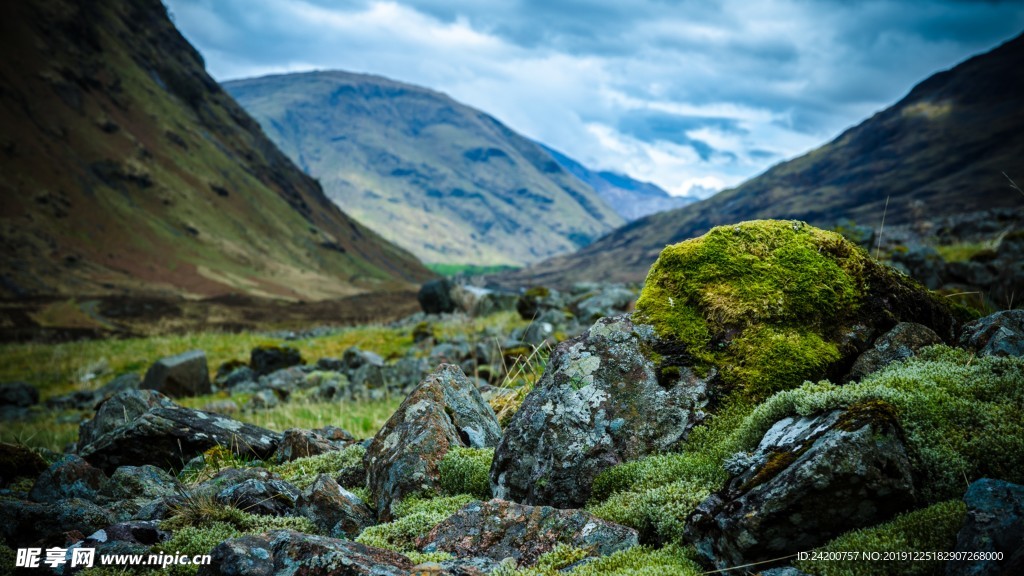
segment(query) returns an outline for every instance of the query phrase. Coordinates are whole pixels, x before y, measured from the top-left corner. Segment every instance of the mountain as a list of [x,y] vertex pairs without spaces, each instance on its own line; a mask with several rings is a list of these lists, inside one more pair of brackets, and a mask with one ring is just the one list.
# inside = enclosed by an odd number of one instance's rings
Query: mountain
[[594,191],[565,170],[537,144],[521,136],[492,117],[437,92],[375,76],[333,71],[278,75],[228,82],[223,86],[254,116],[273,141],[308,173],[318,178],[331,198],[349,214],[430,264],[522,265],[581,248],[624,222]]
[[1024,67],[1024,35],[918,83],[904,99],[848,130],[829,143],[798,158],[778,164],[761,175],[703,201],[634,221],[574,254],[552,259],[497,279],[500,283],[562,285],[582,280],[641,282],[663,247],[702,234],[714,226],[764,218],[799,219],[820,227],[831,227],[843,218],[878,228],[884,216],[886,225],[902,224],[993,208],[1024,208],[1024,197],[1009,187],[1004,172],[1020,184],[1024,184]]
[[259,126],[205,73],[203,59],[173,26],[160,0],[34,1],[4,3],[0,23],[0,239],[0,294],[6,297],[108,295],[153,295],[190,298],[229,295],[297,300],[317,300],[403,287],[432,276],[416,259],[345,215],[324,195],[318,183],[298,169],[266,138]]
[[594,171],[584,166],[575,160],[553,149],[542,144],[543,148],[564,168],[589,186],[622,217],[628,221],[632,221],[647,215],[687,205],[699,199],[686,196],[673,196],[655,184],[636,180],[626,175],[609,171]]

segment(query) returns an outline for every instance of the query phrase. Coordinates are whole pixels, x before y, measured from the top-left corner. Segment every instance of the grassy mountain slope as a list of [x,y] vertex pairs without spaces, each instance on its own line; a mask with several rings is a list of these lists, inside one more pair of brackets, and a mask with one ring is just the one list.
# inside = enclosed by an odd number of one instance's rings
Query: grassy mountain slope
[[1024,208],[1024,197],[1009,188],[1003,171],[1019,184],[1024,182],[1024,67],[1024,36],[1020,36],[985,54],[976,56],[917,85],[905,98],[812,152],[774,167],[744,184],[683,208],[655,214],[631,223],[572,255],[551,259],[523,271],[504,276],[501,281],[510,284],[564,284],[587,279],[641,281],[664,246],[703,234],[713,226],[764,218],[799,219],[826,228],[843,218],[878,227],[885,211],[886,224],[899,224],[997,207]]
[[558,165],[540,146],[522,137],[488,115],[458,103],[443,94],[378,77],[340,72],[313,72],[262,77],[225,83],[225,87],[261,124],[269,136],[306,171],[320,179],[329,196],[356,219],[430,263],[500,265],[521,265],[578,249],[624,222],[596,193]]
[[145,294],[196,297],[230,294],[289,299],[324,299],[406,286],[432,276],[416,259],[345,216],[322,192],[318,184],[295,167],[263,134],[258,125],[206,74],[201,57],[176,30],[159,0],[75,2],[68,0],[4,3],[0,20],[0,248],[0,294],[5,296]]
[[695,197],[673,196],[655,184],[636,180],[626,175],[608,171],[597,171],[589,169],[573,159],[549,147],[541,145],[561,166],[591,187],[621,216],[630,222],[647,215],[684,206],[697,201]]

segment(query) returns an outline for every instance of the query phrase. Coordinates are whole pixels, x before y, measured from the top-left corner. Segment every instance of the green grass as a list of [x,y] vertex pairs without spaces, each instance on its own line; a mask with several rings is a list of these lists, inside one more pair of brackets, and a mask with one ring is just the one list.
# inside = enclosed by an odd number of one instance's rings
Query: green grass
[[427,268],[436,273],[443,276],[470,275],[478,275],[491,274],[520,269],[516,266],[504,265],[483,265],[448,263],[434,263],[432,264],[425,264]]
[[990,242],[966,242],[953,244],[935,246],[936,250],[943,259],[947,262],[963,262],[971,260],[972,257],[982,252],[993,248]]

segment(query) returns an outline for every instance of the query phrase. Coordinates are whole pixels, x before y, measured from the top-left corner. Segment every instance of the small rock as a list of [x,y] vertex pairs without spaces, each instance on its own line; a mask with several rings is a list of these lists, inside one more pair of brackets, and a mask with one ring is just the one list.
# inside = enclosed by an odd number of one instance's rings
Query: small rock
[[91,501],[96,499],[100,490],[104,487],[108,480],[107,476],[99,469],[94,467],[77,455],[70,454],[64,456],[55,462],[38,477],[30,493],[30,498],[37,502],[51,502],[62,499],[71,498],[80,498]]
[[51,545],[64,545],[65,539],[64,532],[77,531],[83,534],[90,534],[99,529],[114,523],[114,519],[108,511],[87,500],[77,498],[65,499],[41,503],[0,498],[0,537],[10,546],[14,548],[40,544]]
[[971,483],[964,498],[968,508],[966,522],[958,534],[956,552],[1002,553],[1002,560],[966,561],[949,561],[946,567],[946,576],[997,576],[1015,574],[1024,574],[1024,486],[986,478]]
[[223,504],[231,506],[252,514],[277,516],[290,515],[300,495],[299,490],[291,484],[279,479],[260,480],[256,479],[250,479],[224,489],[216,497],[217,501]]
[[288,429],[283,433],[283,437],[274,456],[277,462],[291,461],[300,458],[317,455],[339,450],[337,446],[323,436],[313,431],[301,429]]
[[1024,356],[1024,310],[1016,309],[998,312],[972,322],[964,326],[960,338],[961,346],[975,351],[980,356]]
[[941,338],[932,330],[924,325],[908,322],[901,322],[892,329],[877,339],[873,348],[861,354],[854,363],[845,381],[858,381],[867,375],[878,371],[891,363],[909,358],[915,355],[918,351],[927,346],[943,343]]
[[435,527],[417,545],[424,552],[445,551],[460,557],[481,556],[499,561],[507,557],[513,557],[520,566],[531,566],[539,556],[551,550],[560,543],[588,550],[595,556],[603,556],[638,545],[638,536],[635,530],[599,519],[582,510],[561,510],[546,506],[531,506],[495,499],[488,502],[471,502]]
[[0,384],[0,407],[5,406],[11,406],[24,408],[32,406],[39,403],[39,391],[33,386],[24,382],[9,382]]
[[174,356],[163,358],[154,363],[147,372],[140,388],[155,390],[165,394],[170,397],[185,397],[206,394],[210,393],[212,389],[209,377],[209,372],[205,352],[197,349]]
[[268,410],[277,407],[281,403],[278,395],[274,390],[264,389],[254,393],[245,404],[243,408],[245,412]]
[[178,481],[163,470],[151,465],[141,466],[121,466],[116,469],[99,493],[100,497],[107,501],[114,501],[139,498],[148,500],[176,494],[179,485]]
[[254,371],[257,376],[267,375],[279,370],[302,364],[303,361],[300,352],[296,349],[289,347],[266,346],[254,348],[250,354],[250,368]]
[[14,480],[18,478],[36,478],[48,468],[46,461],[35,451],[23,445],[0,442],[0,488],[6,487]]
[[362,500],[342,487],[327,474],[320,474],[313,484],[303,491],[296,504],[296,512],[308,518],[325,533],[333,537],[344,538],[354,538],[364,529],[375,524],[375,516]]
[[422,285],[417,295],[417,298],[422,309],[427,314],[439,314],[452,312],[456,309],[456,305],[450,296],[450,292],[453,286],[450,280],[446,278],[442,278],[429,281]]

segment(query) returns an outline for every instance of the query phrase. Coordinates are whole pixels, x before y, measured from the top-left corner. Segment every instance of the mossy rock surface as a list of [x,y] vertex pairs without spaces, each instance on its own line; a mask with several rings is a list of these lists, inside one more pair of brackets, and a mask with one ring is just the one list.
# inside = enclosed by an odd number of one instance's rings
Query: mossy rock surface
[[727,385],[743,389],[755,399],[823,377],[839,378],[874,336],[879,335],[901,321],[914,321],[931,328],[949,342],[958,326],[949,306],[915,281],[870,258],[865,251],[836,233],[821,230],[800,222],[768,220],[714,228],[705,235],[665,248],[651,269],[634,314],[635,321],[652,324],[661,338],[678,343],[697,364],[717,367]]

